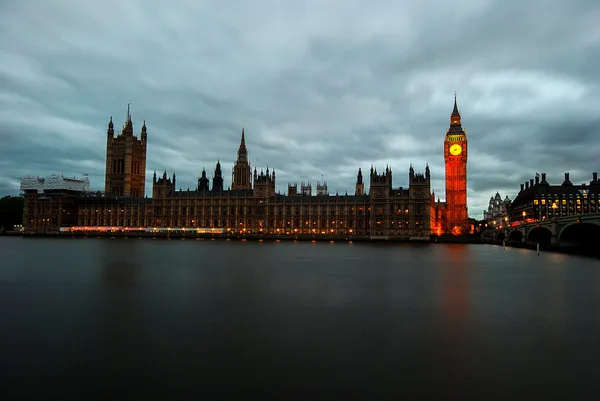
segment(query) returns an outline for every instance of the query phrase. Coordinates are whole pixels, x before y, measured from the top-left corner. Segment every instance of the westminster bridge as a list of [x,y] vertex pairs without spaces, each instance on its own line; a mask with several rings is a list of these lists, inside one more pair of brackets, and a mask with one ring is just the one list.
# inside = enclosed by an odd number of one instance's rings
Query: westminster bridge
[[495,236],[497,240],[509,243],[532,244],[540,244],[540,246],[550,246],[560,248],[571,248],[575,247],[589,249],[600,248],[600,213],[574,215],[534,221],[529,221],[519,224],[515,224],[497,231]]

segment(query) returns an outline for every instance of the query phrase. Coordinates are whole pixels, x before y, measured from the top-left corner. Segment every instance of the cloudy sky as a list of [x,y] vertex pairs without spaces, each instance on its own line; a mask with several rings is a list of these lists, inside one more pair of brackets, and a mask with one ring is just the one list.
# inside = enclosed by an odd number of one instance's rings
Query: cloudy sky
[[428,162],[432,170],[433,190],[444,197],[443,142],[455,91],[469,141],[468,181],[470,214],[478,218],[495,191],[514,197],[520,183],[540,172],[547,172],[551,182],[560,183],[567,170],[575,183],[590,181],[592,172],[600,169],[600,3],[596,0],[476,0],[403,2],[396,0],[295,1],[271,0],[184,1],[134,0],[2,0],[0,10],[0,195],[17,193],[21,175],[90,175],[93,188],[104,189],[106,126],[111,115],[119,130],[126,118],[127,105],[130,101],[136,133],[145,119],[148,127],[147,194],[151,193],[152,171],[176,171],[181,187],[193,187],[203,167],[211,172],[218,157],[224,165],[227,187],[243,125],[252,166],[276,168],[279,190],[286,191],[288,181],[328,180],[330,192],[353,192],[357,168],[392,166],[395,186],[407,186],[410,162],[421,172]]

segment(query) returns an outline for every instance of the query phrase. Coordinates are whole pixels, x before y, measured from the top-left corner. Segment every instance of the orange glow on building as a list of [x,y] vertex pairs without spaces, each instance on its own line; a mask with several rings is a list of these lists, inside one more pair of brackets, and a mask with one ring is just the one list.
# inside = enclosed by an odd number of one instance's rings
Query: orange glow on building
[[470,231],[468,225],[467,190],[467,162],[468,154],[466,133],[461,125],[461,118],[458,109],[455,95],[454,107],[450,120],[450,127],[447,131],[444,143],[445,175],[446,203],[445,232],[454,235],[459,235],[466,234]]

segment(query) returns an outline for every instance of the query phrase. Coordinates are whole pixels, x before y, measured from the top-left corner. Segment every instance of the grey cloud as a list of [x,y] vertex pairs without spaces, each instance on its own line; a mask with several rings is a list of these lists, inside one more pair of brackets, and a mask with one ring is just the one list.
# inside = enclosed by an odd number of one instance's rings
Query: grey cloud
[[18,177],[27,174],[90,174],[94,188],[103,188],[106,125],[111,114],[117,128],[124,123],[127,103],[131,101],[136,133],[145,119],[149,137],[147,185],[150,189],[152,171],[176,171],[182,188],[193,187],[203,167],[211,174],[217,159],[222,160],[227,186],[243,125],[252,166],[276,168],[279,190],[285,191],[288,182],[327,180],[331,191],[352,192],[358,167],[394,168],[394,186],[407,186],[410,162],[421,172],[429,162],[435,193],[444,198],[443,138],[449,122],[454,90],[458,92],[459,106],[469,139],[469,207],[476,217],[497,190],[514,198],[520,183],[544,170],[553,182],[561,183],[565,170],[577,181],[588,181],[592,171],[600,170],[596,154],[599,146],[600,74],[597,66],[600,61],[600,7],[594,0],[508,1],[407,2],[383,1],[309,1],[283,4],[274,0],[211,2],[174,1],[167,3],[154,0],[56,3],[38,0],[23,2],[13,0],[0,4],[0,163],[5,175],[0,181],[0,194],[18,192]]

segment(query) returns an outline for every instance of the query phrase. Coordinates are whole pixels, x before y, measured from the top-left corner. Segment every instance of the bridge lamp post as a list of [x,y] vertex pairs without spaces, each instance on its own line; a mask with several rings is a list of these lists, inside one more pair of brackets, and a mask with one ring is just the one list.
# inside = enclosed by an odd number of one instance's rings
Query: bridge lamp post
[[524,211],[522,212],[523,220],[523,224],[525,224],[526,220],[526,211]]
[[555,201],[551,206],[551,207],[553,211],[553,216],[554,218],[558,217],[556,215],[556,210],[558,207]]

